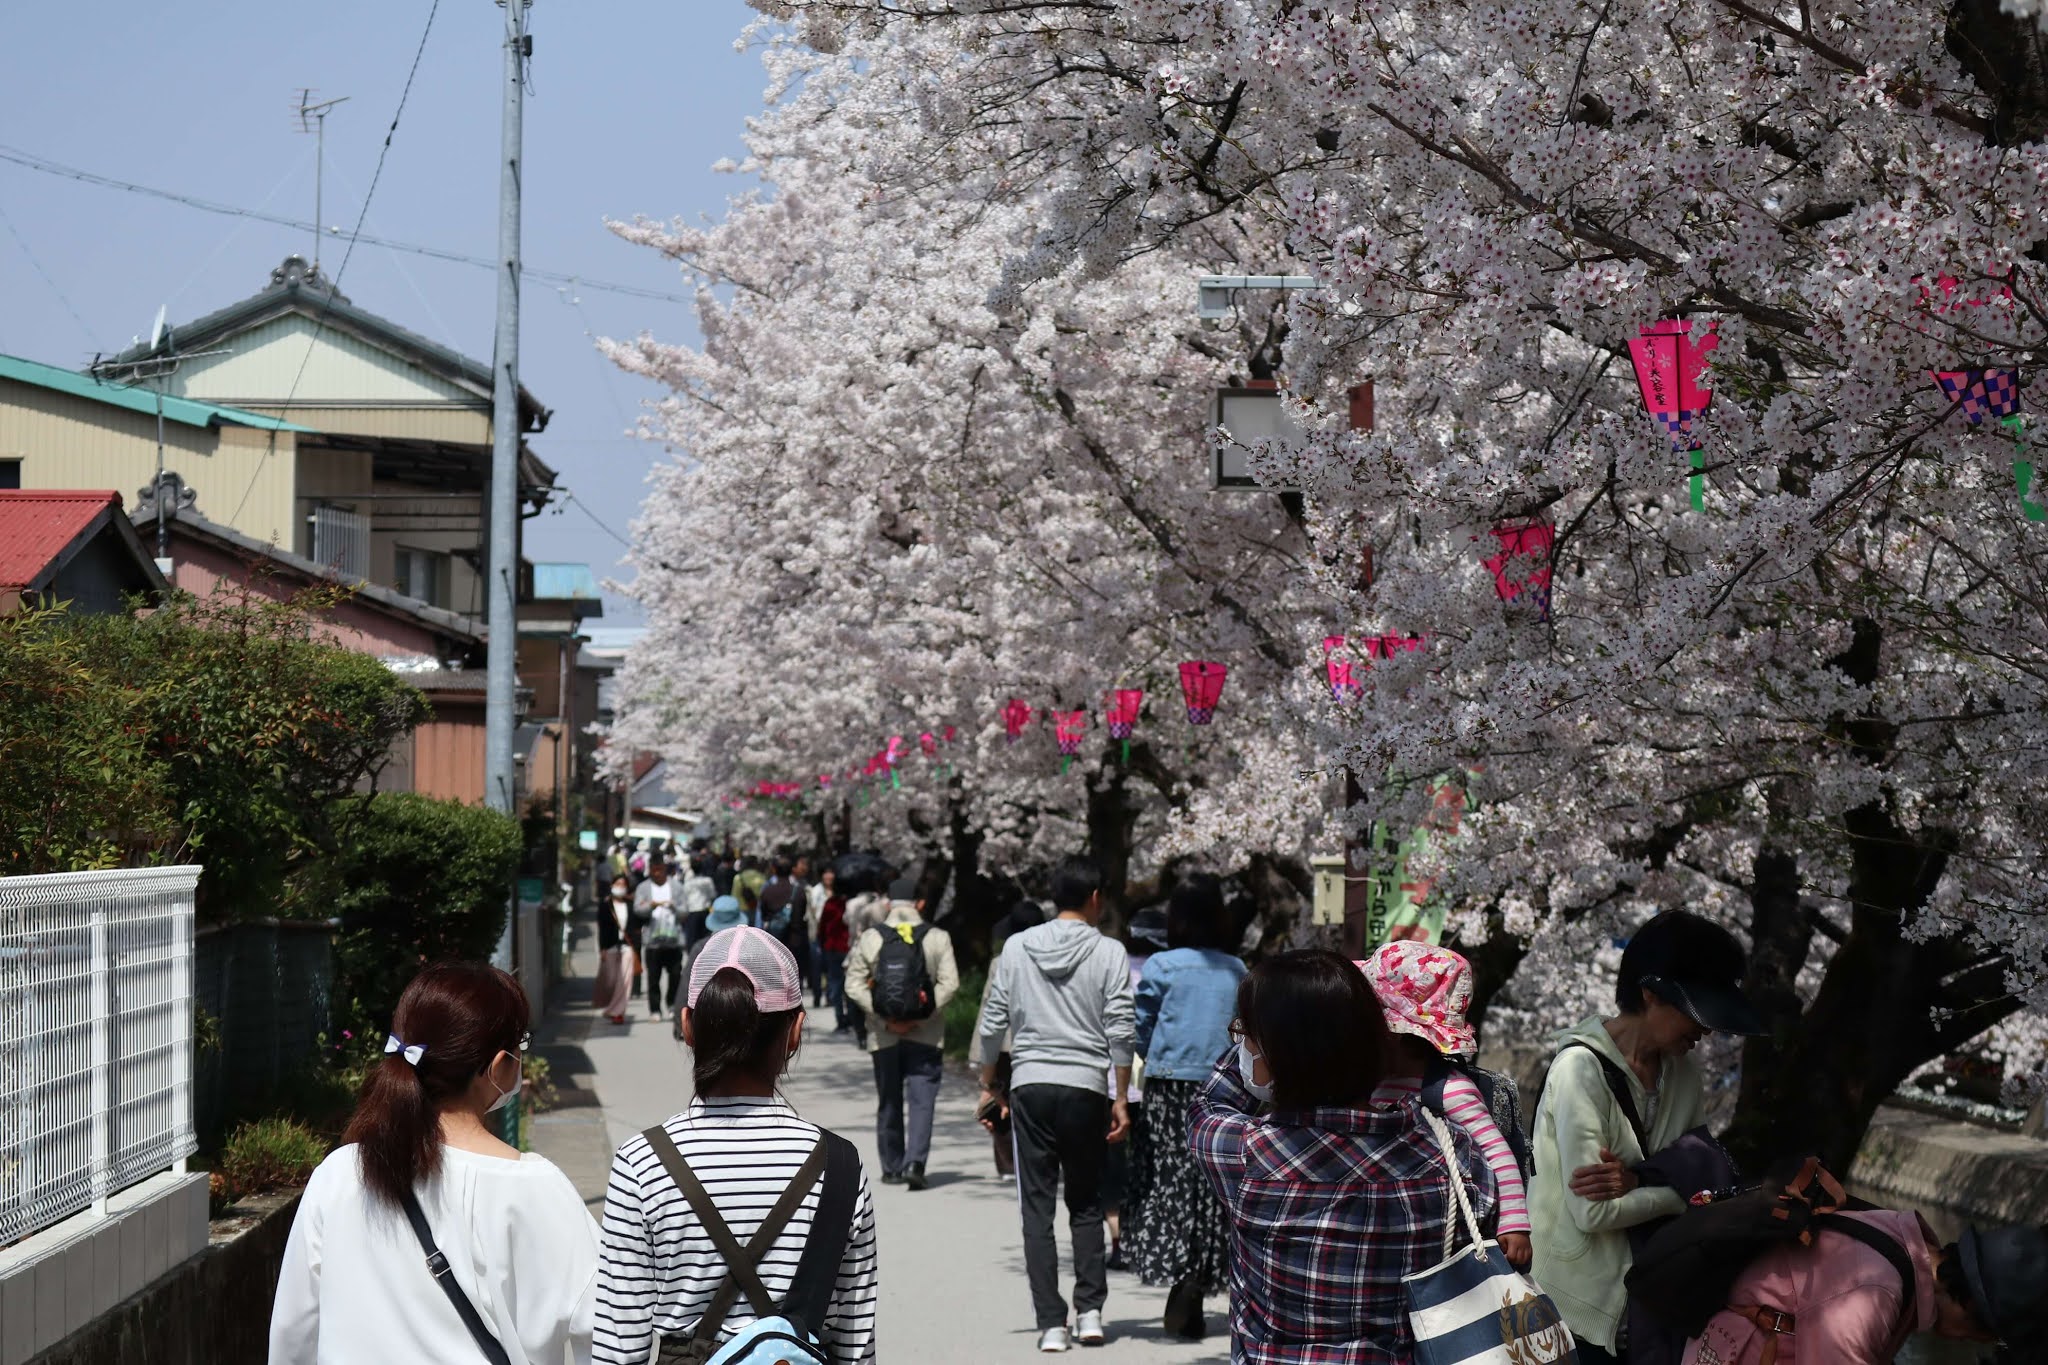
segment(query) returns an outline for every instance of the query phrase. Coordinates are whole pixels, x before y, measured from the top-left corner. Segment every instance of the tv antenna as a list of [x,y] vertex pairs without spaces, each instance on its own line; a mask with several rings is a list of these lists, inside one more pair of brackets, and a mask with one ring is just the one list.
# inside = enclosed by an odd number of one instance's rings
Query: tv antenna
[[167,387],[172,376],[183,361],[230,353],[225,348],[179,353],[167,322],[167,306],[160,306],[152,327],[148,348],[141,348],[139,337],[134,340],[141,353],[135,360],[118,361],[96,357],[87,370],[97,381],[126,385],[150,383],[155,397],[156,441],[156,472],[151,488],[156,520],[155,556],[159,570],[168,576],[171,571],[169,553],[169,500],[166,491],[164,408]]
[[294,112],[298,122],[298,132],[316,134],[316,208],[314,218],[315,240],[312,263],[317,270],[320,260],[321,238],[325,231],[323,219],[324,163],[324,130],[326,117],[330,111],[350,98],[345,96],[319,102],[314,101],[315,89],[300,88]]

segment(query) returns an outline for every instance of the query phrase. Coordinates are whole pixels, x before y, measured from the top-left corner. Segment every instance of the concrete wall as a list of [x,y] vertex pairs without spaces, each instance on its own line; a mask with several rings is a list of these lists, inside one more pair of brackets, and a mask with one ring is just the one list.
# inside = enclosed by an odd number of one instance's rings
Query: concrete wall
[[31,1365],[258,1365],[266,1359],[269,1317],[279,1269],[300,1196],[293,1192],[246,1200],[236,1208],[247,1217],[215,1226],[210,1243],[137,1292],[110,1304],[104,1315],[31,1360]]
[[[164,1173],[111,1197],[107,1215],[79,1214],[0,1252],[0,1365],[19,1365],[32,1359],[44,1362],[126,1359],[114,1356],[37,1355],[73,1336],[97,1332],[101,1318],[202,1254],[208,1244],[208,1187],[206,1174]],[[198,1312],[220,1317],[219,1305],[236,1301],[226,1296]],[[262,1359],[257,1356],[190,1356],[190,1360]]]

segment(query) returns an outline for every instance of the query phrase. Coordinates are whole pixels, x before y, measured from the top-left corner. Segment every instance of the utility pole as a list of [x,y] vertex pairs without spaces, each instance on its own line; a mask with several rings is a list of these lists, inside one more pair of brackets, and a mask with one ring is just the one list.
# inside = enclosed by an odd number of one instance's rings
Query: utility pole
[[[489,486],[487,580],[486,804],[493,809],[516,817],[513,745],[515,720],[517,635],[516,599],[520,429],[518,359],[521,252],[522,129],[525,64],[532,50],[525,19],[532,0],[497,0],[505,12],[498,295],[493,366],[493,448]],[[513,966],[517,891],[509,899],[506,927],[497,954],[498,965],[509,970]]]
[[187,353],[178,352],[165,327],[165,311],[160,309],[150,340],[151,351],[139,360],[126,362],[106,361],[96,358],[87,370],[95,379],[108,382],[154,381],[156,465],[152,489],[156,523],[155,558],[160,572],[170,575],[168,505],[164,494],[165,474],[165,391],[172,375],[183,361],[229,353],[224,349]]

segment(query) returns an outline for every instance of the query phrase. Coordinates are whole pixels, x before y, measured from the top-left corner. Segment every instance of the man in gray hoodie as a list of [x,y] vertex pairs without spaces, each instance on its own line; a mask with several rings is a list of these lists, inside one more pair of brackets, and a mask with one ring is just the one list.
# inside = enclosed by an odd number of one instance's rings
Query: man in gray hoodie
[[1102,1310],[1107,1294],[1101,1183],[1109,1145],[1125,1140],[1131,1126],[1126,1098],[1134,1047],[1134,1011],[1125,947],[1097,930],[1102,911],[1099,870],[1077,857],[1059,866],[1051,882],[1055,919],[1010,937],[996,965],[975,1044],[975,1059],[982,1064],[983,1100],[991,1101],[996,1059],[1006,1034],[1011,1035],[1012,1070],[1005,1112],[1013,1125],[1028,1277],[1043,1351],[1066,1351],[1070,1344],[1066,1303],[1061,1293],[1052,1215],[1059,1183],[1064,1179],[1075,1261],[1075,1319],[1071,1338],[1091,1346],[1103,1342]]

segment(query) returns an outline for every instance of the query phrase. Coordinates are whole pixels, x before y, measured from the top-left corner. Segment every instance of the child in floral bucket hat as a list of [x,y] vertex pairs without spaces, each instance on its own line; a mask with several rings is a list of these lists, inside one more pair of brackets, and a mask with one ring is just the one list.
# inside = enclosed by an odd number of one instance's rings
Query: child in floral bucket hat
[[1480,1149],[1496,1179],[1500,1198],[1496,1238],[1511,1264],[1525,1271],[1533,1259],[1527,1203],[1525,1140],[1520,1128],[1518,1099],[1512,1080],[1470,1064],[1478,1042],[1467,1016],[1473,992],[1470,963],[1456,951],[1423,942],[1395,940],[1357,964],[1375,991],[1394,1039],[1389,1078],[1375,1091],[1374,1103],[1388,1105],[1418,1101],[1465,1130]]

